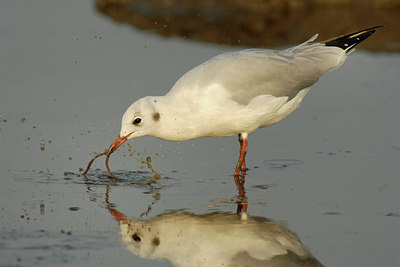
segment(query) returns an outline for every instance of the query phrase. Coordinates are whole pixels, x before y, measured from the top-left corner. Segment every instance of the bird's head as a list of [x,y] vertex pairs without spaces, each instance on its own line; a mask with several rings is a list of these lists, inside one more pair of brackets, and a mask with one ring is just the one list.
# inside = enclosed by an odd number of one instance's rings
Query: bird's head
[[154,131],[155,127],[157,127],[157,123],[160,119],[160,113],[156,110],[157,98],[155,97],[145,97],[134,102],[125,112],[122,118],[120,134],[111,145],[109,148],[109,152],[114,152],[123,144],[128,140],[138,137],[149,135]]

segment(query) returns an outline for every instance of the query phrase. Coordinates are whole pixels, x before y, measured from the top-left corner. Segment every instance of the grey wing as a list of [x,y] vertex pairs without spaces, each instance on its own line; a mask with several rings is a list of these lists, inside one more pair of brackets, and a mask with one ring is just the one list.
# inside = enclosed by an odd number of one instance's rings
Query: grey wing
[[234,101],[240,104],[246,105],[252,99],[260,95],[272,95],[278,97],[287,97],[289,101],[298,94],[298,92],[313,85],[323,74],[332,70],[340,66],[343,62],[345,58],[345,54],[343,50],[333,47],[327,47],[321,44],[308,44],[281,51],[274,51],[258,49],[246,50],[234,53],[223,54],[214,58],[200,66],[200,76],[203,82],[209,84],[219,84],[223,88],[228,91]]

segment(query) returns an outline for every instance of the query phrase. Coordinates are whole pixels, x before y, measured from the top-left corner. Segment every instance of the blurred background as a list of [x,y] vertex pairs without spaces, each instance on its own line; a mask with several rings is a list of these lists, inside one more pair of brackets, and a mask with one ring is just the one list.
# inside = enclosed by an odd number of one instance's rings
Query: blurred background
[[400,1],[392,0],[366,0],[362,1],[352,0],[272,0],[268,1],[262,0],[245,1],[239,0],[128,0],[97,0],[96,6],[99,11],[117,22],[129,24],[136,28],[152,32],[167,37],[175,36],[205,42],[252,47],[272,47],[285,46],[302,42],[310,38],[312,34],[319,33],[322,40],[341,34],[350,32],[377,25],[386,25],[390,27],[380,32],[380,37],[371,39],[360,46],[364,49],[372,51],[400,51]]

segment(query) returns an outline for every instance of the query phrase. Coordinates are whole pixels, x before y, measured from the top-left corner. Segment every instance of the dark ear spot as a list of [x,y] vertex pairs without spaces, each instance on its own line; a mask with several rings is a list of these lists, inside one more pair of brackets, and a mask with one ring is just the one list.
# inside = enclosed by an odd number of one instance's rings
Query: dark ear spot
[[160,243],[160,239],[157,237],[152,240],[152,244],[155,246],[158,246]]
[[153,112],[153,120],[155,121],[159,121],[160,119],[160,113],[159,112],[155,112],[154,114]]

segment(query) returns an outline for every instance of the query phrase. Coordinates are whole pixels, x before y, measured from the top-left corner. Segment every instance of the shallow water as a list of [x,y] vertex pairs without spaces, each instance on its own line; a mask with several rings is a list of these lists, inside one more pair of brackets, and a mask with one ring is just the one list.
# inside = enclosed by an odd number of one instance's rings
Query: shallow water
[[[116,181],[100,175],[107,174],[103,158],[97,159],[87,177],[80,174],[95,153],[104,151],[118,135],[121,117],[127,106],[140,97],[165,94],[179,77],[190,68],[215,55],[235,48],[195,42],[176,38],[167,39],[115,23],[97,13],[91,2],[73,3],[69,1],[39,6],[27,1],[2,3],[0,13],[2,41],[0,53],[1,63],[0,132],[1,145],[0,164],[0,266],[97,266],[114,264],[140,266],[173,266],[170,261],[147,255],[141,257],[130,252],[122,240],[120,225],[114,214],[123,214],[124,218],[143,224],[158,222],[168,214],[188,214],[197,221],[212,216],[231,217],[246,204],[250,219],[271,220],[299,238],[304,246],[318,261],[327,266],[395,266],[400,264],[400,257],[397,251],[400,246],[400,193],[400,134],[400,58],[399,54],[373,53],[357,50],[341,68],[325,76],[314,86],[298,111],[276,125],[250,135],[247,162],[249,168],[244,186],[247,198],[243,197],[232,176],[239,149],[237,137],[221,138],[202,138],[185,142],[169,142],[149,137],[131,141],[112,154],[109,167],[120,180]],[[154,174],[145,162],[149,156],[154,170],[162,176],[155,183],[145,184]],[[205,231],[209,243],[214,238]],[[160,239],[160,245],[171,240]]]

